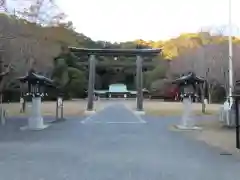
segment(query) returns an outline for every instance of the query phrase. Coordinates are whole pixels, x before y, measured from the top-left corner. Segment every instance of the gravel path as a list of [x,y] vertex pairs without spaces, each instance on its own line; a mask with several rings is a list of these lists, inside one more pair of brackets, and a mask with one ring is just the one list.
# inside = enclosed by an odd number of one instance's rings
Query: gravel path
[[[116,180],[223,180],[238,180],[240,177],[240,163],[239,159],[233,156],[221,156],[219,149],[208,146],[204,143],[192,139],[185,136],[180,133],[169,130],[170,125],[178,121],[177,117],[168,117],[162,118],[143,116],[142,118],[133,114],[127,107],[120,104],[116,104],[108,107],[91,117],[84,118],[71,117],[66,121],[54,124],[49,128],[45,130],[37,132],[27,131],[20,131],[19,127],[25,123],[23,119],[14,119],[9,121],[7,127],[0,129],[0,179],[7,180]],[[49,122],[52,118],[46,118]]]

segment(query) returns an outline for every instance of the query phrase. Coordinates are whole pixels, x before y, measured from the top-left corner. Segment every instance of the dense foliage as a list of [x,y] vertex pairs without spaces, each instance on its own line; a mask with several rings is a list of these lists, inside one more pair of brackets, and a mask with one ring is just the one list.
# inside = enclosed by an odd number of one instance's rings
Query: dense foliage
[[[156,81],[166,78],[173,78],[186,71],[194,71],[198,74],[206,78],[209,82],[209,87],[218,85],[227,88],[227,61],[228,57],[227,48],[227,38],[220,34],[213,35],[208,32],[190,33],[183,34],[178,37],[165,41],[148,41],[140,40],[118,43],[113,43],[102,41],[94,41],[82,34],[75,32],[71,22],[65,23],[59,23],[53,26],[42,26],[34,22],[30,22],[26,20],[22,19],[15,15],[10,15],[0,14],[1,31],[0,38],[0,57],[6,64],[10,63],[14,65],[14,72],[9,76],[10,80],[14,77],[25,74],[29,67],[28,65],[31,60],[34,61],[33,65],[36,70],[44,75],[53,77],[69,96],[74,97],[82,96],[87,87],[88,68],[78,63],[79,60],[71,54],[65,52],[60,48],[63,46],[71,46],[93,48],[134,48],[138,45],[148,48],[162,48],[164,52],[152,60],[155,62],[154,68],[145,70],[144,75],[144,86],[148,88]],[[131,58],[120,57],[120,61],[126,65],[122,67],[108,66],[113,62],[113,58],[99,57],[100,61],[106,62],[106,67],[102,67],[97,70],[96,84],[97,88],[106,88],[106,82],[111,83],[114,74],[116,81],[127,81],[128,86],[134,88],[134,78],[128,76],[135,73],[134,67],[127,69],[127,65],[135,60]],[[233,37],[234,47],[234,67],[237,68],[240,64],[236,60],[238,56],[240,40]],[[17,86],[11,81],[6,81],[5,89],[10,89]],[[86,61],[86,57],[80,57],[81,62]],[[236,71],[235,78],[239,76]]]

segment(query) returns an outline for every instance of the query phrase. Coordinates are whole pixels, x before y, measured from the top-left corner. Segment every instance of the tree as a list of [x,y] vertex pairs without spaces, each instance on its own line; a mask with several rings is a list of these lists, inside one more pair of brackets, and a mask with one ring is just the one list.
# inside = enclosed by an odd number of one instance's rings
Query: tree
[[87,83],[84,72],[80,71],[80,70],[75,68],[69,67],[68,70],[68,74],[69,78],[68,87],[67,85],[68,92],[70,97],[82,97],[86,88]]
[[[14,29],[15,26],[14,25],[15,20],[11,17],[7,17],[6,19],[6,15],[2,14],[0,14],[0,25],[1,23],[0,30],[0,73],[1,81],[0,79],[0,84],[1,102],[2,100],[2,94],[4,90],[5,89],[6,89],[12,80],[12,79],[8,77],[11,77],[14,64],[14,60],[10,57],[11,45],[10,41],[16,38],[17,37],[13,34],[16,32],[17,28]],[[7,10],[6,1],[0,1],[0,9],[2,9],[6,12]],[[13,29],[11,28],[12,26],[13,28]]]
[[[78,97],[82,95],[83,95],[84,91],[86,88],[87,83],[85,73],[79,69],[79,67],[76,63],[76,58],[73,56],[68,52],[62,52],[59,56],[54,59],[54,67],[52,77],[60,91],[64,92],[70,96],[68,97]],[[63,51],[66,48],[62,48]]]
[[148,71],[144,73],[144,86],[146,87],[150,87],[151,85],[154,81],[162,79],[166,77],[166,73],[167,69],[165,69],[165,68],[161,66],[157,66],[157,67],[152,70],[153,71]]
[[[212,87],[211,83],[216,81],[223,85],[227,90],[228,70],[227,58],[228,50],[226,42],[227,38],[221,33],[211,33],[209,29],[198,33],[186,33],[182,34],[178,37],[170,39],[166,41],[148,41],[140,40],[118,43],[114,43],[102,41],[95,42],[83,34],[76,32],[72,22],[65,22],[65,15],[56,5],[52,0],[16,0],[20,5],[15,7],[15,13],[6,11],[5,15],[0,15],[0,22],[2,26],[0,26],[0,55],[6,65],[11,63],[15,67],[14,72],[15,76],[24,74],[29,68],[27,65],[29,61],[34,61],[33,66],[42,73],[48,75],[53,74],[55,80],[64,85],[72,83],[68,87],[74,88],[74,84],[83,87],[87,76],[87,69],[76,61],[85,61],[88,57],[83,57],[76,59],[70,54],[61,55],[57,61],[57,65],[52,63],[52,58],[58,56],[61,51],[61,45],[94,48],[116,48],[133,49],[138,44],[146,48],[162,48],[164,60],[171,60],[170,71],[166,65],[163,67],[162,54],[155,58],[156,65],[155,68],[144,73],[144,84],[149,87],[152,83],[160,80],[166,76],[170,78],[169,71],[176,77],[179,74],[190,71],[194,71],[197,75],[205,77],[208,79],[210,90]],[[102,87],[101,83],[107,88],[107,81],[111,79],[114,68],[110,66],[109,62],[113,63],[113,57],[98,57],[99,61],[106,62],[106,66],[110,70],[98,76],[97,75],[98,87]],[[240,68],[239,57],[240,42],[238,38],[234,38],[234,68]],[[132,77],[135,72],[130,68],[128,75],[124,74],[120,81],[124,79],[128,79],[128,81],[134,81]],[[119,57],[120,61],[127,64],[131,61],[135,61],[135,57],[131,58]],[[240,74],[237,70],[234,77],[240,78]],[[66,64],[61,66],[61,61]],[[81,82],[75,82],[82,78]],[[71,83],[69,79],[74,79]],[[8,75],[12,76],[13,72]],[[9,84],[9,80],[5,83]],[[68,69],[75,68],[75,70]],[[129,76],[129,78],[124,77]]]
[[[47,75],[46,70],[49,70],[44,63],[44,60],[48,60],[49,54],[43,51],[45,46],[41,43],[44,42],[46,35],[43,34],[43,26],[55,26],[59,23],[62,22],[65,16],[63,12],[59,10],[54,1],[50,0],[16,0],[14,4],[17,6],[10,8],[15,10],[12,12],[9,11],[5,1],[0,3],[0,8],[4,9],[5,14],[0,14],[0,21],[1,25],[0,29],[1,33],[0,38],[0,57],[4,64],[11,64],[15,67],[13,72],[8,76],[13,77],[6,81],[2,81],[1,86],[4,87],[9,88],[9,86],[16,87],[20,86],[15,84],[18,83],[15,79],[15,77],[26,73],[29,69],[34,67],[39,71],[46,71],[42,73]],[[30,61],[32,62],[30,67],[28,66]]]
[[[180,74],[189,70],[193,71],[198,75],[203,77],[207,80],[209,101],[211,102],[211,98],[216,82],[226,89],[227,91],[228,87],[228,49],[227,38],[224,34],[222,29],[218,28],[213,35],[210,30],[204,31],[199,32],[199,36],[201,41],[199,39],[199,44],[202,44],[202,46],[193,49],[191,48],[184,52],[174,59],[171,66],[171,72]],[[237,62],[238,57],[234,56],[234,68],[240,63]],[[237,42],[236,40],[233,47],[234,51],[234,54],[238,52],[237,49],[238,49],[236,44]],[[237,73],[234,75],[237,76]]]
[[25,19],[30,22],[38,24],[44,26],[57,26],[64,21],[66,17],[65,13],[63,13],[53,0],[18,0],[18,7],[16,7],[16,15],[22,19]]
[[5,11],[7,11],[6,2],[6,0],[0,0],[0,10]]

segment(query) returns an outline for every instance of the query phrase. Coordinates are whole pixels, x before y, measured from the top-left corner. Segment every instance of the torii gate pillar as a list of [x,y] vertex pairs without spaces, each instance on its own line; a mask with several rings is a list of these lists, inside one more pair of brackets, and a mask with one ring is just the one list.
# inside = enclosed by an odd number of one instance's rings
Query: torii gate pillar
[[95,60],[95,55],[90,55],[89,62],[89,72],[88,89],[88,97],[87,108],[86,113],[90,113],[90,114],[95,112],[94,107],[94,95],[95,79],[95,74],[96,74],[95,70],[96,68],[95,64],[96,58]]
[[136,82],[137,88],[136,86],[137,92],[137,105],[136,112],[139,113],[144,114],[143,105],[143,90],[142,92],[143,86],[143,77],[142,66],[143,60],[141,56],[137,56],[136,63]]

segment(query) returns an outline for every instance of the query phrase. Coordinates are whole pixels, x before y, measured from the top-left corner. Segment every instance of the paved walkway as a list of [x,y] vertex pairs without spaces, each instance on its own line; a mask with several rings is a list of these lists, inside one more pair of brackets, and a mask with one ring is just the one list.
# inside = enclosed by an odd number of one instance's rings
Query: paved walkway
[[240,180],[240,161],[236,157],[230,156],[221,156],[218,149],[209,147],[203,143],[189,139],[184,136],[179,132],[169,131],[169,125],[176,122],[177,118],[140,117],[133,114],[132,112],[122,105],[117,104],[109,107],[93,116],[86,118],[80,123],[79,119],[73,118],[61,123],[56,123],[46,130],[37,132],[25,131],[23,132],[19,131],[17,125],[13,126],[7,126],[6,130],[0,132],[0,179],[7,180],[114,180]]

